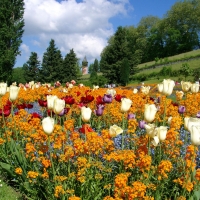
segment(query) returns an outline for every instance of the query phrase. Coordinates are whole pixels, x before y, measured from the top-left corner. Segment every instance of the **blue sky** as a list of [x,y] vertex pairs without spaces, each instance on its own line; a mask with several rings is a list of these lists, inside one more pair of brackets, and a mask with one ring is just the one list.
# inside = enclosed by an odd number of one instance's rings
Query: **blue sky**
[[20,47],[21,52],[21,56],[18,56],[16,62],[15,67],[21,67],[29,59],[31,52],[36,52],[41,62],[44,53],[49,45],[50,40],[54,39],[57,48],[61,50],[63,57],[73,48],[78,58],[82,61],[85,55],[91,64],[95,58],[100,59],[100,54],[105,46],[107,45],[107,39],[114,34],[118,26],[137,26],[141,19],[150,15],[156,16],[162,18],[167,12],[178,0],[25,0],[25,12],[24,16],[25,22],[25,31],[22,40],[23,41]]

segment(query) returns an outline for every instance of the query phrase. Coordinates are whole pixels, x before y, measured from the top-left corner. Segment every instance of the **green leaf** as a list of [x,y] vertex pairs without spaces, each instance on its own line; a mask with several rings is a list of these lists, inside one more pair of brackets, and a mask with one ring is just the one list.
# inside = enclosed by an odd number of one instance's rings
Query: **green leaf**
[[0,165],[2,168],[3,169],[10,175],[13,176],[13,173],[11,169],[11,165],[10,165],[6,163],[0,162]]

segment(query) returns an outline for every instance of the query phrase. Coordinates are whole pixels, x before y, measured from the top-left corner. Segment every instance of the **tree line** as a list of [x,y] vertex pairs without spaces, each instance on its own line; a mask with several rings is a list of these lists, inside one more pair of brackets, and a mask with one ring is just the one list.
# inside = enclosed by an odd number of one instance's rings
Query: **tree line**
[[[91,76],[90,81],[97,84],[102,82],[115,83],[125,85],[129,82],[129,76],[137,73],[137,68],[138,64],[187,52],[195,49],[199,49],[200,45],[200,0],[180,0],[175,3],[162,19],[154,16],[148,16],[141,19],[138,26],[118,27],[114,35],[108,40],[108,44],[103,50],[100,56],[100,62],[95,61],[90,67]],[[16,61],[16,56],[20,54],[19,47],[23,40],[21,40],[24,30],[24,21],[23,17],[24,11],[24,0],[2,0],[0,7],[0,81],[11,81],[13,69]],[[58,80],[65,82],[73,79],[77,80],[80,75],[80,67],[75,53],[73,49],[63,58],[61,53],[56,46],[53,38],[44,54],[42,62],[38,61],[38,56],[36,52],[31,52],[30,58],[23,66],[26,81],[35,80],[45,82],[54,82]],[[103,75],[100,77],[96,75],[99,70]]]
[[154,16],[149,16],[142,18],[137,27],[132,26],[126,27],[120,26],[112,37],[108,41],[108,45],[106,46],[101,54],[100,66],[100,70],[109,82],[113,82],[122,84],[126,84],[129,80],[130,75],[133,75],[137,73],[137,66],[142,63],[183,53],[200,48],[200,0],[185,0],[183,1],[177,1],[165,15],[162,19]]

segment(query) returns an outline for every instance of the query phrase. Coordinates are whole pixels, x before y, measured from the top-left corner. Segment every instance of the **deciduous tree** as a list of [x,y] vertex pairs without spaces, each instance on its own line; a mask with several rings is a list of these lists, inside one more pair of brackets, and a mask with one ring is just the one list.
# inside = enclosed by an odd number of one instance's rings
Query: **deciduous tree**
[[12,78],[12,71],[15,64],[17,54],[18,55],[20,55],[19,47],[22,42],[22,40],[21,40],[24,30],[23,31],[24,23],[23,15],[24,13],[24,1],[22,0],[1,0],[0,3],[0,81],[5,81],[10,82]]

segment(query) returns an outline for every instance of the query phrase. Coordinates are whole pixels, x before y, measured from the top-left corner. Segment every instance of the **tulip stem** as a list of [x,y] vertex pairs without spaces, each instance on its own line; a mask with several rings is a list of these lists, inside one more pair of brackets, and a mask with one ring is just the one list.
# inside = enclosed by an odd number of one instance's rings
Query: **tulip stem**
[[166,95],[165,98],[164,109],[163,122],[163,127],[165,125],[165,121],[166,111],[167,97]]
[[50,147],[51,149],[50,142],[50,136],[48,136],[48,141],[49,155],[52,166],[53,176],[53,180],[55,176],[55,174],[54,166],[51,154],[51,152]]
[[125,140],[124,136],[125,122],[125,115],[124,117],[125,114],[123,112],[122,119],[122,127],[123,131],[122,134],[122,151],[124,148],[124,138]]

